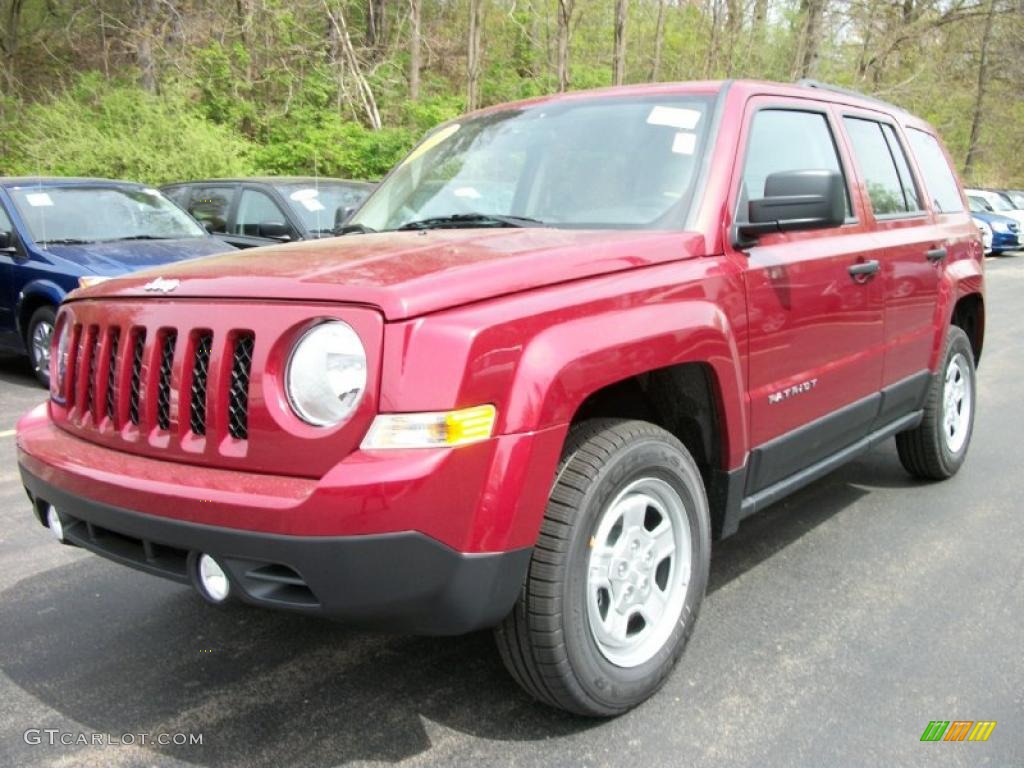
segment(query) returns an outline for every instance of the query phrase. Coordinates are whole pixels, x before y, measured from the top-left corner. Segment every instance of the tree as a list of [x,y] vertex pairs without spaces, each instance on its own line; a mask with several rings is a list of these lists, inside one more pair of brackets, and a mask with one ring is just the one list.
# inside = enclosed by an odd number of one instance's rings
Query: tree
[[421,54],[421,33],[422,11],[422,0],[410,0],[410,30],[409,53],[409,96],[412,101],[418,101],[420,96]]
[[613,62],[613,81],[615,85],[623,85],[625,74],[626,40],[626,28],[628,12],[628,0],[616,0],[615,5],[614,39]]
[[963,174],[967,179],[971,178],[979,152],[979,147],[983,106],[988,79],[989,49],[996,9],[996,0],[989,0],[989,7],[985,19],[979,55],[978,66],[977,83],[972,114],[970,133],[964,165]]
[[818,58],[821,39],[821,28],[827,0],[800,0],[800,28],[799,43],[795,60],[793,74],[794,79],[801,79],[809,77],[814,73]]
[[658,0],[658,4],[653,57],[650,80],[652,82],[656,82],[660,79],[661,59],[664,40],[665,14],[666,10],[667,0]]
[[570,86],[570,63],[569,59],[573,20],[575,5],[575,0],[557,0],[557,70],[558,90],[564,93]]
[[481,33],[483,22],[483,0],[469,0],[469,17],[467,51],[467,109],[472,110],[477,109],[480,105],[480,98],[479,89],[482,66],[481,61]]

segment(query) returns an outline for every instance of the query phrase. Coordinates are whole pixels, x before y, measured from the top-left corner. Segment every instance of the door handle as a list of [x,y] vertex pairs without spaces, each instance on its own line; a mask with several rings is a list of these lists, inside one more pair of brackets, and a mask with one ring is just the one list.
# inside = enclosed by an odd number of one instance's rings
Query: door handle
[[864,283],[871,279],[880,269],[880,262],[877,260],[866,260],[868,261],[859,262],[850,266],[848,270],[851,277],[858,283]]
[[931,263],[937,263],[942,261],[947,257],[948,253],[946,247],[939,247],[927,250],[925,256]]

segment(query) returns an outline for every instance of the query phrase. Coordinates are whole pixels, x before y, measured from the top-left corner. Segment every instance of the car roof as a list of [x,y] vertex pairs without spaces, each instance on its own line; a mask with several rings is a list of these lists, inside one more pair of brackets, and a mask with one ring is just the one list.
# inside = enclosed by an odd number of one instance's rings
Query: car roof
[[145,185],[137,182],[125,181],[94,177],[29,176],[19,177],[0,177],[0,186],[15,188],[20,187],[27,187],[36,185],[49,187],[66,186],[105,186],[137,189],[142,188],[149,188]]
[[307,184],[311,185],[328,183],[333,184],[342,184],[368,188],[374,186],[373,182],[330,177],[298,176],[253,176],[249,177],[232,177],[199,179],[179,181],[162,185],[164,187],[179,186],[189,184],[234,183],[254,183],[274,185],[289,184]]
[[[858,109],[879,112],[890,116],[905,125],[934,133],[929,124],[901,107],[871,96],[837,86],[810,80],[803,80],[798,83],[784,83],[762,80],[741,79],[674,82],[616,86],[589,90],[573,91],[536,97],[506,104],[492,105],[469,114],[473,116],[490,114],[508,109],[523,109],[548,104],[632,96],[683,95],[713,95],[725,93],[743,99],[759,96],[776,96],[799,99],[812,99]],[[449,122],[456,122],[464,118],[459,117]]]

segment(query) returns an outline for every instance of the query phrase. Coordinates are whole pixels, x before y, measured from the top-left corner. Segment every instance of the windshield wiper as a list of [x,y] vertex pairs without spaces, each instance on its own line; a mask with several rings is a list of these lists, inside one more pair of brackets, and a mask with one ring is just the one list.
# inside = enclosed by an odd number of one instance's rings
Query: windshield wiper
[[57,238],[55,239],[47,239],[40,241],[45,245],[73,245],[90,244],[97,241],[77,238]]
[[397,230],[413,230],[439,228],[507,227],[520,227],[543,226],[545,222],[532,218],[509,215],[478,213],[461,213],[445,216],[431,217],[416,221],[409,222],[398,227]]
[[375,233],[377,230],[361,224],[349,224],[329,231],[338,236],[342,236],[352,234],[358,234]]
[[166,240],[179,239],[178,237],[172,236],[140,235],[135,235],[133,236],[127,236],[105,239],[99,242],[114,242],[138,240]]

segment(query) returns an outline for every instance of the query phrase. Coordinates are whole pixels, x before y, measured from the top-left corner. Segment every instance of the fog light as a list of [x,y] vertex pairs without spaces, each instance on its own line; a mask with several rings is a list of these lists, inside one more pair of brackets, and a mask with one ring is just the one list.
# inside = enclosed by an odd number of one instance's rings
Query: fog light
[[198,559],[197,567],[199,583],[207,598],[213,602],[220,603],[227,599],[230,591],[230,584],[225,572],[213,557],[206,554],[201,554]]
[[59,512],[55,506],[51,505],[47,508],[46,519],[46,523],[51,533],[59,542],[64,543],[65,539],[63,524]]

